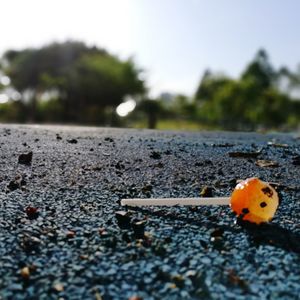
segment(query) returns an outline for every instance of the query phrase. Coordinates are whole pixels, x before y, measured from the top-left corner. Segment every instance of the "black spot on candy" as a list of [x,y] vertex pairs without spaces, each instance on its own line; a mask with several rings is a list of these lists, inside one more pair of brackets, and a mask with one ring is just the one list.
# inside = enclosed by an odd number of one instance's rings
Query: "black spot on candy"
[[260,204],[260,208],[261,207],[263,208],[267,206],[267,203],[265,202],[261,202]]
[[271,198],[273,195],[273,191],[268,187],[266,187],[262,189],[262,192],[266,195]]
[[249,213],[249,209],[247,208],[243,208],[242,211],[243,214],[248,214]]

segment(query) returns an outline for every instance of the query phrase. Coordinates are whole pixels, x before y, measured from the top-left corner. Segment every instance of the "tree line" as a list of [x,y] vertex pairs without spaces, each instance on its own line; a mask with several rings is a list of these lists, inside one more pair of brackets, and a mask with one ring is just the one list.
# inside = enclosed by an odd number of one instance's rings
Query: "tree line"
[[[101,48],[88,46],[82,42],[72,41],[61,43],[54,43],[38,48],[29,48],[21,50],[7,50],[0,59],[0,77],[6,76],[11,79],[9,85],[0,82],[0,95],[8,91],[20,96],[8,101],[0,101],[0,122],[12,122],[65,123],[122,126],[130,126],[136,123],[147,120],[147,126],[154,129],[160,119],[183,120],[200,124],[210,128],[233,130],[282,129],[293,129],[299,126],[300,116],[300,69],[293,72],[286,67],[282,67],[277,70],[271,64],[267,53],[263,50],[259,50],[251,62],[247,65],[239,78],[234,79],[224,74],[206,70],[203,75],[193,96],[178,95],[172,96],[170,102],[163,98],[149,99],[148,94],[147,84],[143,78],[143,70],[137,66],[133,59],[123,60]],[[122,118],[116,114],[116,107],[129,97],[136,100],[137,106],[133,112]]]
[[205,122],[209,124],[214,124],[226,129],[238,129],[253,130],[259,127],[266,128],[282,128],[285,126],[295,127],[299,124],[300,116],[300,72],[294,74],[286,68],[281,68],[277,70],[271,65],[267,53],[263,50],[259,50],[253,61],[249,63],[238,79],[233,79],[220,74],[214,74],[208,71],[205,72],[196,93],[195,97],[200,106],[199,117]]

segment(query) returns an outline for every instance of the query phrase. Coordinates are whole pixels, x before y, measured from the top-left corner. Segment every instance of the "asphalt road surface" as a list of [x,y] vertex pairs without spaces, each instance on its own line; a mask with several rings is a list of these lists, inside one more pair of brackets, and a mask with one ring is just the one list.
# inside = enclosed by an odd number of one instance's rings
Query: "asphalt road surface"
[[[0,299],[203,299],[300,299],[300,140],[296,135],[278,134],[231,133],[207,132],[192,133],[79,127],[0,125]],[[135,197],[145,198],[158,197],[196,197],[200,195],[223,196],[229,195],[239,180],[255,176],[272,183],[280,193],[281,203],[275,216],[271,223],[259,226],[238,222],[229,207],[190,207],[126,209],[120,206],[120,199]]]

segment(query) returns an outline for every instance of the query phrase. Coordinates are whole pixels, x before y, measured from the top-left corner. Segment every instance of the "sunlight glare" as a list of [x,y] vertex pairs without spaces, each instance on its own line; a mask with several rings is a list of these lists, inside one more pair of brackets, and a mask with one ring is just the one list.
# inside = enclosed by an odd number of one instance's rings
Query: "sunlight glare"
[[9,85],[11,81],[9,77],[7,76],[2,76],[0,79],[0,85],[1,83],[4,87],[5,86]]
[[136,105],[136,104],[135,100],[131,99],[125,102],[121,103],[117,108],[116,110],[117,114],[121,117],[125,117],[126,116],[135,109]]
[[6,94],[0,94],[0,104],[4,104],[4,103],[8,102],[9,98]]

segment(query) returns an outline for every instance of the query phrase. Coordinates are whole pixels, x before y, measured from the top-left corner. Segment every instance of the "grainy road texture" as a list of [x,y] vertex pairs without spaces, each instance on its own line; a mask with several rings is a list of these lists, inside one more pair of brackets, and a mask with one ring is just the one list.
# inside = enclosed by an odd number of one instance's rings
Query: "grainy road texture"
[[[188,133],[69,127],[51,127],[0,125],[0,132],[0,295],[1,299],[227,299],[300,299],[300,200],[300,140],[291,135],[272,135],[229,133]],[[253,226],[246,224],[236,224],[235,217],[228,207],[202,208],[149,208],[120,212],[119,199],[129,197],[194,197],[201,193],[216,196],[229,195],[238,180],[254,176],[273,182],[280,192],[282,201],[275,218],[269,225]]]

